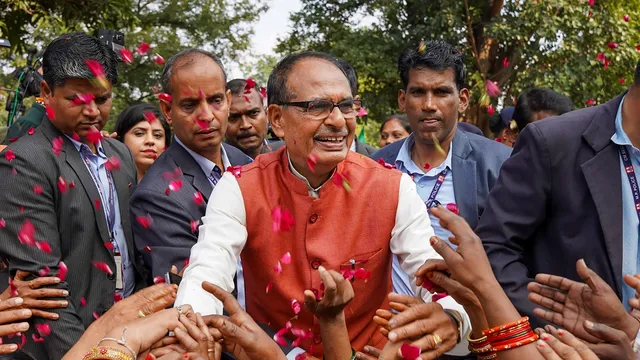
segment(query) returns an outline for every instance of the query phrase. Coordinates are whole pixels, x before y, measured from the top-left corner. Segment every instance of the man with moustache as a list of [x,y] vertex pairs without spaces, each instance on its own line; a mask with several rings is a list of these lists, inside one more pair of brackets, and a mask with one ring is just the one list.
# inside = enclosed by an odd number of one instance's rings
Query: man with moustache
[[148,281],[169,271],[173,265],[180,269],[184,267],[191,248],[197,241],[199,224],[212,190],[229,167],[247,164],[252,160],[235,147],[223,143],[231,99],[230,92],[226,90],[226,74],[220,61],[214,54],[198,49],[189,49],[176,54],[166,62],[161,81],[164,93],[161,97],[160,107],[165,119],[174,129],[174,140],[169,147],[151,166],[131,197],[130,206],[136,247],[141,254],[145,265],[150,272]]
[[[358,351],[369,345],[382,347],[386,340],[372,320],[377,309],[388,303],[387,292],[391,290],[391,258],[396,254],[404,271],[412,275],[427,259],[439,257],[426,240],[434,234],[426,210],[410,178],[349,150],[356,126],[355,100],[345,69],[335,57],[324,53],[304,52],[286,56],[272,71],[268,85],[268,116],[277,135],[285,140],[286,146],[274,152],[260,156],[238,174],[225,174],[212,194],[197,243],[192,249],[190,262],[179,289],[176,305],[190,303],[195,310],[204,314],[222,314],[222,304],[201,288],[203,280],[217,284],[228,291],[232,290],[237,258],[241,255],[244,273],[247,312],[258,321],[269,324],[273,328],[284,328],[289,320],[294,328],[309,329],[312,333],[300,340],[300,347],[316,357],[323,356],[322,338],[313,314],[296,306],[303,302],[309,307],[314,307],[323,290],[318,269],[322,267],[342,271],[353,276],[355,297],[344,312],[352,346]],[[430,316],[424,329],[429,334],[419,340],[425,358],[435,358],[446,352],[456,355],[468,353],[465,339],[470,327],[465,311],[449,297],[432,304],[430,292],[416,288],[416,292],[426,301]]]
[[226,137],[227,143],[236,147],[254,160],[258,155],[270,152],[284,145],[283,141],[276,141],[270,142],[266,139],[268,128],[268,121],[266,111],[263,105],[263,95],[260,93],[260,89],[255,82],[247,86],[248,82],[244,79],[235,79],[227,82],[227,89],[231,92],[232,100],[229,115]]
[[[112,103],[112,87],[117,81],[117,55],[96,39],[84,33],[77,32],[63,35],[52,41],[43,55],[44,80],[39,86],[47,108],[46,115],[39,127],[8,146],[0,157],[0,220],[0,253],[7,258],[12,277],[19,269],[37,276],[57,276],[62,280],[52,288],[59,289],[59,301],[63,308],[51,310],[59,315],[56,322],[34,317],[28,332],[24,336],[29,339],[20,351],[35,359],[60,359],[78,340],[90,324],[114,304],[114,299],[128,296],[144,284],[135,260],[128,208],[130,186],[136,183],[136,169],[131,154],[124,144],[112,139],[101,139],[100,131],[108,119]],[[51,331],[43,342],[32,341],[37,325],[47,324]]]

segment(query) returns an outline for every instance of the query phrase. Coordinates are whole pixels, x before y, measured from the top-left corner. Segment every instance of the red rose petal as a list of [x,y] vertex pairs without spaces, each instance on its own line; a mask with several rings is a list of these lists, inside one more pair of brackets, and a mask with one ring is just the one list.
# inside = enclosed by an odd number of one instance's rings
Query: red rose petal
[[265,88],[263,87],[261,87],[260,90],[260,95],[262,99],[266,99],[267,97],[267,93]]
[[606,57],[605,53],[599,53],[597,56],[597,61],[602,62],[604,61]]
[[72,180],[69,184],[69,189],[71,189],[75,188],[75,182],[73,181]]
[[153,280],[154,284],[166,283],[164,282],[166,282],[164,277],[162,276],[155,276]]
[[435,286],[435,284],[431,281],[425,278],[423,281],[422,286],[422,288],[426,289],[427,291],[431,292],[432,290]]
[[16,158],[14,151],[10,149],[9,149],[5,151],[5,159],[9,162]]
[[607,45],[609,49],[615,49],[619,48],[619,44],[615,42],[609,42]]
[[114,156],[113,156],[109,158],[105,164],[105,168],[109,171],[118,170],[120,169],[120,162],[118,158]]
[[175,180],[170,182],[169,187],[170,190],[175,192],[181,189],[181,188],[183,184],[182,180]]
[[55,111],[51,105],[46,105],[45,111],[48,119],[53,120],[55,119]]
[[620,78],[619,80],[619,84],[622,85],[624,84],[626,80],[624,79],[626,78]]
[[272,284],[270,281],[267,286],[265,292],[266,290],[267,295],[271,290],[272,288]]
[[317,161],[318,159],[316,154],[312,153],[313,154],[310,154],[308,159],[307,160],[307,164],[312,173],[315,173],[315,166],[317,163]]
[[34,327],[39,334],[39,335],[44,337],[50,335],[51,332],[50,325],[46,323],[42,324],[35,324]]
[[0,229],[5,228],[6,226],[6,221],[2,218],[0,218]]
[[448,293],[444,292],[445,293],[440,293],[434,294],[432,298],[432,302],[436,302],[439,301],[439,300],[449,296]]
[[158,54],[157,53],[153,59],[153,62],[159,65],[163,65],[165,64],[165,60],[164,59],[161,55]]
[[28,132],[28,135],[33,135],[35,133],[35,129],[36,128],[32,127],[28,130],[27,134]]
[[97,61],[93,59],[86,59],[85,62],[88,67],[92,73],[94,77],[101,77],[105,76],[104,68],[103,68],[102,64]]
[[85,298],[83,296],[80,300],[80,303],[81,307],[86,307],[87,302]]
[[495,113],[495,109],[492,104],[490,104],[487,109],[487,113],[489,116],[493,116]]
[[145,251],[150,252],[152,251],[151,247],[149,246],[145,246],[144,249]]
[[383,158],[379,158],[378,161],[378,163],[384,166],[385,168],[390,169],[395,169],[396,167],[396,166],[385,162]]
[[96,129],[96,128],[92,126],[89,130],[86,137],[88,141],[95,145],[99,143],[102,139],[103,138],[101,132]]
[[452,203],[448,203],[446,206],[447,209],[453,213],[457,215],[459,214],[459,209],[457,205],[458,204]]
[[410,360],[414,360],[419,358],[421,353],[421,349],[419,347],[408,344],[409,343],[403,343],[401,347],[401,354],[403,358],[403,359]]
[[502,92],[497,83],[490,80],[487,80],[485,85],[486,87],[487,92],[490,97],[495,97],[499,96]]
[[171,103],[172,101],[172,96],[169,94],[165,93],[161,93],[156,96],[160,99],[159,100]]
[[157,120],[157,118],[154,112],[150,111],[145,111],[143,115],[146,120],[151,124]]
[[143,41],[141,41],[136,49],[137,52],[141,55],[143,55],[147,53],[150,49],[150,45],[147,43]]
[[121,301],[123,299],[122,294],[118,293],[114,293],[114,303]]
[[227,171],[232,173],[236,178],[240,178],[241,177],[242,167],[238,165],[234,165],[236,166],[230,166],[226,169]]
[[591,105],[595,105],[596,103],[597,102],[593,99],[590,99],[586,101],[585,104],[585,105],[589,106]]
[[64,141],[62,137],[57,137],[52,140],[52,149],[54,153],[58,156],[59,156],[63,148]]
[[307,353],[303,353],[296,355],[295,360],[306,360],[307,358]]
[[103,244],[105,248],[109,249],[110,250],[116,249],[115,248],[115,247],[112,242],[104,242]]
[[503,67],[508,67],[509,65],[509,61],[507,57],[504,57],[503,60]]
[[121,57],[123,61],[127,64],[131,64],[133,61],[133,55],[131,51],[125,48],[121,48],[120,51]]
[[72,135],[72,139],[76,141],[80,141],[81,140],[79,136],[75,131]]
[[283,269],[281,264],[280,261],[278,261],[274,268],[274,271],[276,275],[278,275],[282,273]]
[[86,104],[90,104],[95,98],[94,94],[88,93],[86,94],[77,94],[75,98],[72,101],[73,104],[77,106]]
[[46,253],[50,254],[53,251],[48,243],[43,241],[44,242],[36,242],[36,247],[40,250]]
[[33,333],[32,336],[32,340],[37,343],[45,342],[43,341],[45,340],[37,335],[37,334]]
[[281,263],[284,264],[290,264],[292,260],[291,254],[288,252],[284,254],[283,254],[280,260]]
[[21,244],[29,246],[35,246],[35,241],[34,237],[35,233],[35,228],[30,220],[26,219],[20,228],[18,234],[18,238]]
[[46,266],[44,268],[38,271],[38,275],[41,277],[45,277],[49,275],[50,271],[50,267]]
[[58,189],[61,194],[65,194],[67,190],[67,185],[65,179],[60,176],[58,179],[57,183]]
[[92,264],[99,270],[109,275],[113,275],[113,273],[108,264],[107,264],[103,262],[92,261]]
[[92,315],[94,318],[95,319],[97,320],[100,316],[97,312],[93,312]]
[[195,194],[194,192],[194,198],[193,196],[194,201],[198,206],[202,206],[204,203],[204,199],[202,193],[201,194],[198,190]]
[[147,216],[136,216],[136,221],[144,228],[148,230],[153,222],[153,220],[150,215],[150,214],[145,215]]
[[190,223],[192,233],[195,233],[199,226],[199,220],[191,220]]
[[43,191],[43,187],[40,185],[34,185],[33,190],[36,195],[40,195]]
[[272,211],[272,228],[274,232],[283,231],[287,231],[291,229],[295,223],[295,221],[288,209],[283,209],[279,206],[275,206]]
[[163,173],[162,177],[166,180],[172,180],[178,178],[183,174],[180,168],[177,168],[172,171]]
[[94,199],[94,204],[97,210],[100,211],[101,209],[101,202],[99,198],[95,198],[97,199]]
[[243,97],[246,102],[249,103],[250,101],[250,100],[245,94]]
[[246,80],[246,84],[244,88],[244,93],[246,94],[250,93],[251,89],[255,88],[256,84],[256,82],[251,78],[247,78]]
[[62,281],[64,281],[66,277],[68,271],[68,267],[66,265],[63,261],[60,261],[58,265],[59,269],[58,274],[58,278]]

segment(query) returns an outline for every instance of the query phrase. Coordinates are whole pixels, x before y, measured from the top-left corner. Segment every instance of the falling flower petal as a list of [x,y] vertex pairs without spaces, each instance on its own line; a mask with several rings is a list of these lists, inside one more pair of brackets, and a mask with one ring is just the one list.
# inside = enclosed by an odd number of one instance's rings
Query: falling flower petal
[[615,49],[619,48],[619,44],[615,42],[609,42],[607,46],[610,48],[608,49]]
[[274,271],[276,275],[278,275],[282,273],[283,269],[281,264],[279,260],[274,268]]
[[21,244],[29,246],[35,246],[35,241],[34,237],[35,233],[35,228],[30,220],[26,219],[20,228],[18,234],[18,238]]
[[241,177],[242,167],[238,165],[234,165],[236,166],[230,166],[225,170],[232,173],[236,178],[240,178]]
[[423,54],[426,52],[426,45],[424,41],[422,41],[419,43],[418,50],[417,48],[418,53]]
[[64,281],[66,277],[68,271],[68,267],[66,265],[63,261],[60,261],[58,266],[59,268],[58,274],[58,278],[62,281]]
[[133,61],[133,56],[132,52],[125,48],[121,48],[120,50],[120,54],[123,61],[127,64],[131,64]]
[[360,280],[364,280],[366,283],[371,278],[372,274],[371,272],[364,269],[364,268],[360,268],[356,270],[354,274],[354,278]]
[[104,69],[101,63],[94,59],[86,59],[85,62],[87,66],[92,73],[94,77],[98,77],[106,75],[105,74]]
[[251,89],[255,88],[256,84],[256,82],[251,78],[247,78],[246,80],[246,84],[244,88],[244,92],[245,94],[249,94],[251,90]]
[[45,342],[43,338],[38,336],[37,334],[33,333],[32,336],[32,340],[37,343]]
[[244,100],[248,103],[250,102],[250,98],[249,100],[248,96],[244,95],[246,96],[243,96]]
[[110,250],[116,249],[115,248],[115,247],[112,242],[104,242],[103,244],[105,248],[109,249]]
[[260,90],[260,95],[262,99],[266,99],[267,97],[267,93],[265,88],[263,87],[261,87]]
[[71,189],[75,188],[75,182],[73,181],[72,180],[69,184],[69,189]]
[[585,103],[585,105],[589,106],[591,105],[595,105],[596,103],[596,101],[592,98],[588,100]]
[[157,276],[153,278],[154,285],[155,284],[165,283],[166,282],[164,277],[162,276]]
[[46,109],[45,109],[47,117],[47,118],[51,120],[55,119],[55,110],[50,105],[46,105]]
[[59,156],[63,148],[64,141],[62,137],[57,137],[52,140],[52,149],[54,153],[58,156]]
[[201,193],[198,191],[194,193],[194,195],[193,199],[195,203],[199,206],[202,206],[204,203],[204,199],[202,193]]
[[157,118],[154,112],[150,111],[145,111],[143,115],[146,120],[151,124],[157,120]]
[[629,15],[625,15],[624,14],[623,19],[625,22],[629,22],[630,18],[630,17]]
[[36,195],[40,195],[43,191],[43,187],[40,185],[35,185],[33,188],[33,190]]
[[92,126],[89,130],[87,134],[87,140],[93,144],[96,145],[103,139],[101,132],[96,129],[96,128]]
[[306,360],[307,358],[307,353],[301,353],[297,355],[296,354],[295,360]]
[[170,190],[175,192],[181,189],[181,188],[183,184],[182,180],[174,180],[170,182],[169,187]]
[[284,337],[284,334],[289,330],[285,328],[282,329],[280,329],[273,337],[274,341],[277,343],[282,346],[288,346],[288,344]]
[[495,113],[495,109],[491,103],[487,108],[487,113],[489,116],[493,116]]
[[60,176],[59,178],[58,176],[57,185],[58,189],[61,194],[65,194],[67,190],[67,188],[65,180]]
[[76,106],[87,104],[90,104],[95,98],[94,94],[88,93],[86,94],[77,94],[75,98],[71,102]]
[[147,43],[143,41],[141,41],[136,49],[137,52],[141,55],[143,55],[147,53],[150,49],[150,45]]
[[288,252],[284,254],[283,254],[280,260],[281,263],[284,264],[290,264],[292,260],[291,254]]
[[51,334],[51,332],[50,325],[46,323],[44,324],[35,324],[34,326],[39,335],[45,337]]
[[209,122],[205,120],[196,119],[195,121],[198,126],[203,130],[205,130],[209,128]]
[[101,200],[99,198],[95,198],[97,199],[94,199],[94,204],[97,210],[100,211],[101,209]]
[[165,64],[165,60],[164,59],[161,55],[158,54],[157,53],[153,59],[153,62],[159,65],[163,65]]
[[113,273],[108,264],[107,264],[103,262],[92,261],[92,264],[99,270],[104,272],[109,275],[113,275]]
[[105,164],[105,168],[109,171],[118,170],[120,169],[120,162],[118,158],[114,156],[113,156],[109,158]]
[[503,60],[502,65],[503,63],[503,67],[508,67],[509,65],[509,61],[508,57],[504,57]]
[[307,164],[312,173],[315,173],[315,166],[317,163],[318,158],[316,154],[315,153],[311,153],[313,154],[310,154],[307,160]]
[[119,302],[123,298],[121,293],[116,292],[115,294],[114,292],[114,303],[117,302]]
[[74,141],[79,141],[81,140],[79,136],[75,131],[72,135],[72,139],[76,140]]
[[80,304],[82,307],[86,307],[87,302],[85,298],[83,297],[81,298],[80,299]]
[[361,107],[357,115],[357,117],[363,117],[368,115],[368,114],[367,110],[363,107]]
[[32,127],[28,130],[27,134],[28,132],[28,135],[33,135],[35,133],[35,129],[36,128]]
[[94,318],[95,319],[97,320],[100,316],[97,312],[93,312],[92,315]]
[[272,284],[273,283],[269,282],[266,288],[266,293],[268,294],[272,288]]
[[419,347],[411,345],[407,343],[403,343],[401,347],[401,354],[403,359],[410,360],[414,360],[419,358],[421,353],[421,349]]
[[273,231],[275,232],[284,231],[288,231],[292,228],[295,223],[295,221],[292,215],[288,209],[283,209],[279,206],[275,206],[272,211]]
[[301,306],[299,302],[295,299],[292,299],[290,304],[291,308],[293,311],[295,315],[299,314],[301,310]]
[[164,101],[170,103],[172,102],[172,96],[169,94],[165,93],[161,93],[156,96],[160,99],[158,100]]
[[347,173],[341,173],[337,171],[336,171],[332,177],[331,179],[334,184],[339,187],[343,187],[347,192],[351,191],[351,187],[349,181],[348,183]]
[[192,233],[195,233],[197,230],[199,226],[199,220],[191,220],[190,223]]
[[445,293],[438,293],[433,295],[432,298],[432,302],[436,302],[450,295],[447,294],[449,293],[443,292]]
[[38,275],[41,277],[45,277],[49,275],[50,271],[50,267],[49,266],[45,266],[44,268],[38,271]]
[[14,151],[10,149],[9,149],[5,151],[5,159],[9,162],[16,158]]
[[497,83],[487,79],[486,84],[486,88],[487,92],[490,97],[495,97],[499,96],[502,92]]
[[147,216],[136,216],[136,221],[144,228],[148,230],[153,222],[153,220],[150,215],[150,214],[145,215]]
[[171,180],[176,179],[182,176],[183,174],[180,168],[178,167],[172,171],[166,172],[162,174],[163,179],[167,180]]
[[36,242],[36,247],[40,250],[46,253],[50,254],[53,251],[48,243],[43,241],[44,242]]
[[425,163],[424,168],[424,169],[428,171],[429,169],[430,171],[431,167],[429,163]]
[[603,65],[603,67],[604,69],[608,69],[611,62],[608,58],[605,58]]
[[2,218],[0,218],[0,229],[5,228],[6,226],[6,221]]
[[384,166],[385,168],[390,169],[395,169],[396,167],[396,166],[385,162],[383,158],[379,158],[378,161],[378,163]]
[[446,206],[447,209],[451,212],[457,215],[459,214],[459,210],[457,204],[453,203],[448,203]]

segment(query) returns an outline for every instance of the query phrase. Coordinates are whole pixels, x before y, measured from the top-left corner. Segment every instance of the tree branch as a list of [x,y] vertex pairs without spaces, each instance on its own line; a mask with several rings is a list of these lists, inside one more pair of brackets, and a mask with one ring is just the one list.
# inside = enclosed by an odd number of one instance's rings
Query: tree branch
[[468,2],[468,0],[464,0],[465,9],[467,24],[467,29],[470,45],[471,45],[472,55],[474,58],[477,68],[481,73],[483,80],[486,80],[484,74],[482,74],[481,68],[479,60],[478,55],[475,38],[473,31]]

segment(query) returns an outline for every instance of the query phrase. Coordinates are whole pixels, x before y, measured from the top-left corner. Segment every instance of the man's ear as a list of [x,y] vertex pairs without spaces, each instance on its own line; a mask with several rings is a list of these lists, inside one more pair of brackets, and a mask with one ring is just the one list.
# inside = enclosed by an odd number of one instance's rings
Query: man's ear
[[49,104],[50,99],[53,95],[53,92],[45,80],[42,80],[40,84],[40,93],[42,98],[44,98],[46,103]]
[[398,92],[398,105],[401,112],[406,112],[405,107],[406,94],[404,90],[402,89],[401,88]]
[[164,100],[160,100],[160,109],[162,114],[166,120],[169,125],[172,125],[171,113],[172,103],[172,99],[170,103]]
[[284,139],[284,132],[283,127],[284,129],[283,109],[280,105],[270,104],[267,109],[267,114],[268,120],[271,124],[274,134],[278,137]]
[[459,95],[459,106],[458,113],[461,114],[465,112],[468,107],[469,103],[470,96],[469,92],[467,88],[464,88],[460,90]]

